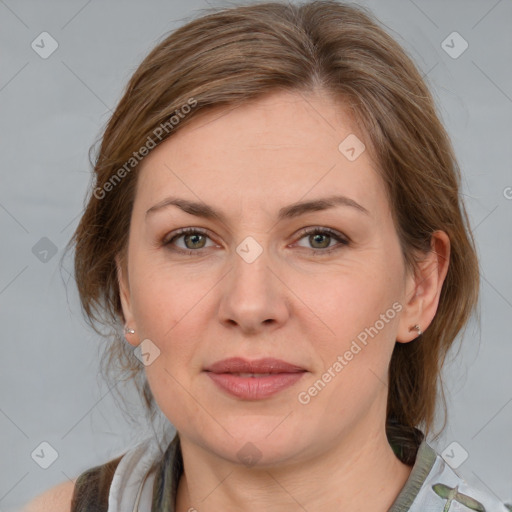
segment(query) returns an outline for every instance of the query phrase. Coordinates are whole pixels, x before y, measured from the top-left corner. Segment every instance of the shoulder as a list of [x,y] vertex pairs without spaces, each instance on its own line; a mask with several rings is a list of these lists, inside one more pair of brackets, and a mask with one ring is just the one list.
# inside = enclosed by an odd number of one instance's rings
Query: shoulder
[[76,480],[64,482],[50,489],[39,495],[26,505],[21,512],[70,512],[76,481]]
[[82,473],[74,480],[62,483],[46,491],[35,498],[23,508],[21,512],[78,512],[89,510],[90,506],[94,505],[98,511],[107,510],[108,506],[108,498],[110,486],[116,469],[123,456],[111,460],[104,464],[89,469]]
[[[141,497],[141,493],[149,503],[152,499],[153,481],[161,467],[164,454],[160,442],[151,436],[132,447],[126,452],[116,458],[105,463],[86,470],[74,480],[59,485],[47,491],[28,504],[21,512],[44,512],[48,511],[57,512],[99,512],[132,510],[134,505]],[[177,443],[169,443],[170,448]]]
[[29,503],[21,512],[87,512],[93,510],[97,512],[107,512],[112,504],[112,510],[118,511],[131,510],[136,500],[139,489],[144,483],[149,471],[157,467],[162,455],[160,445],[152,436],[130,448],[120,456],[105,463],[88,469],[82,473],[74,480],[58,485],[39,496]]
[[[506,504],[499,500],[497,496],[490,492],[484,486],[466,481],[464,473],[451,467],[440,454],[436,452],[435,462],[424,481],[420,494],[422,499],[415,505],[422,505],[418,510],[428,505],[434,510],[447,510],[453,506],[455,510],[477,510],[489,512],[509,512],[512,508],[511,504]],[[417,510],[412,506],[411,511]]]

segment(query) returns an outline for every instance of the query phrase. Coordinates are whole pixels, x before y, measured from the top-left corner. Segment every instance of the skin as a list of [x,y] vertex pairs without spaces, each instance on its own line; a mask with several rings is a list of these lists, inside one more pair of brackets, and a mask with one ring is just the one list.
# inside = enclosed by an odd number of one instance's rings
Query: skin
[[[442,230],[434,233],[432,247],[415,275],[406,271],[383,182],[367,149],[354,161],[349,161],[337,147],[350,133],[370,145],[343,107],[320,90],[310,95],[279,91],[240,107],[214,111],[203,114],[152,151],[141,164],[132,216],[126,264],[118,257],[118,273],[123,311],[127,326],[136,330],[126,338],[135,347],[148,338],[161,352],[144,370],[159,407],[180,434],[185,472],[178,489],[177,511],[260,510],[388,511],[412,471],[394,455],[385,435],[388,368],[395,342],[408,343],[418,336],[410,328],[418,323],[424,332],[435,315],[449,260],[449,239]],[[299,382],[269,398],[253,401],[238,399],[221,391],[202,369],[211,363],[234,355],[254,359],[271,355],[307,369]],[[313,385],[351,345],[356,336],[377,321],[397,300],[403,307],[306,406],[298,401],[298,394]],[[346,205],[277,222],[278,209],[296,202],[342,193],[366,207],[368,215]],[[227,221],[199,218],[171,205],[146,216],[146,211],[170,195],[207,203],[225,214]],[[235,250],[248,235],[256,240],[263,252],[251,263],[247,263]],[[301,235],[302,227],[331,227],[350,241],[344,246],[335,238]],[[254,465],[245,465],[236,454],[248,441],[258,448],[260,457]],[[163,245],[182,226],[207,229],[207,237],[181,236],[168,246]],[[202,254],[179,254],[179,248]],[[339,247],[322,255],[326,247]]]

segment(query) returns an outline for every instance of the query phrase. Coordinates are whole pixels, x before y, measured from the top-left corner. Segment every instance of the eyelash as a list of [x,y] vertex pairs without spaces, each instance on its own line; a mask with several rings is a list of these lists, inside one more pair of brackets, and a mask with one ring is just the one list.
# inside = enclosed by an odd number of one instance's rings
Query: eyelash
[[[349,245],[349,240],[341,235],[341,234],[329,228],[313,227],[315,228],[306,228],[299,233],[299,240],[309,235],[326,234],[340,242],[339,244],[329,248],[323,249],[309,249],[310,253],[315,255],[325,255]],[[171,248],[170,245],[176,240],[184,235],[193,234],[199,234],[209,237],[206,231],[200,228],[194,228],[183,228],[178,230],[172,238],[163,241],[162,245],[173,251],[188,255],[201,255],[202,250],[206,248],[192,250]]]

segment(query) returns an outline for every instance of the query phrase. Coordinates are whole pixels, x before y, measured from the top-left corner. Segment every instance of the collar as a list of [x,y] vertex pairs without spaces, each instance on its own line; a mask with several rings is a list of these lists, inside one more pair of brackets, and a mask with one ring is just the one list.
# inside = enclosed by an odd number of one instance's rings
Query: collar
[[[409,465],[413,464],[413,468],[404,486],[390,508],[388,512],[404,512],[408,511],[436,461],[437,453],[428,445],[422,432],[415,428],[407,428],[393,424],[387,428],[388,439],[395,454],[401,461]],[[183,472],[183,462],[179,436],[177,432],[163,455],[154,484],[152,508],[152,512],[175,512],[175,504],[179,482]]]

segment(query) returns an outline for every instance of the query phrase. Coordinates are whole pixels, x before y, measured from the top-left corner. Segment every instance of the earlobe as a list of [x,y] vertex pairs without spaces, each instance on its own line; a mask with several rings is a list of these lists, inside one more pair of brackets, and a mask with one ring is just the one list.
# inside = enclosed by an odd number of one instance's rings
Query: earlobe
[[135,336],[136,332],[136,327],[131,308],[130,291],[126,266],[120,255],[117,255],[115,259],[116,263],[117,275],[120,298],[125,325],[124,329],[125,339],[131,344],[135,346],[138,345],[138,341]]
[[407,281],[408,299],[405,305],[399,324],[396,341],[402,343],[407,343],[421,336],[431,323],[436,313],[439,303],[442,287],[448,271],[450,252],[450,241],[448,235],[442,231],[437,231],[432,234],[431,245],[431,250],[421,258],[413,275],[408,276]]

